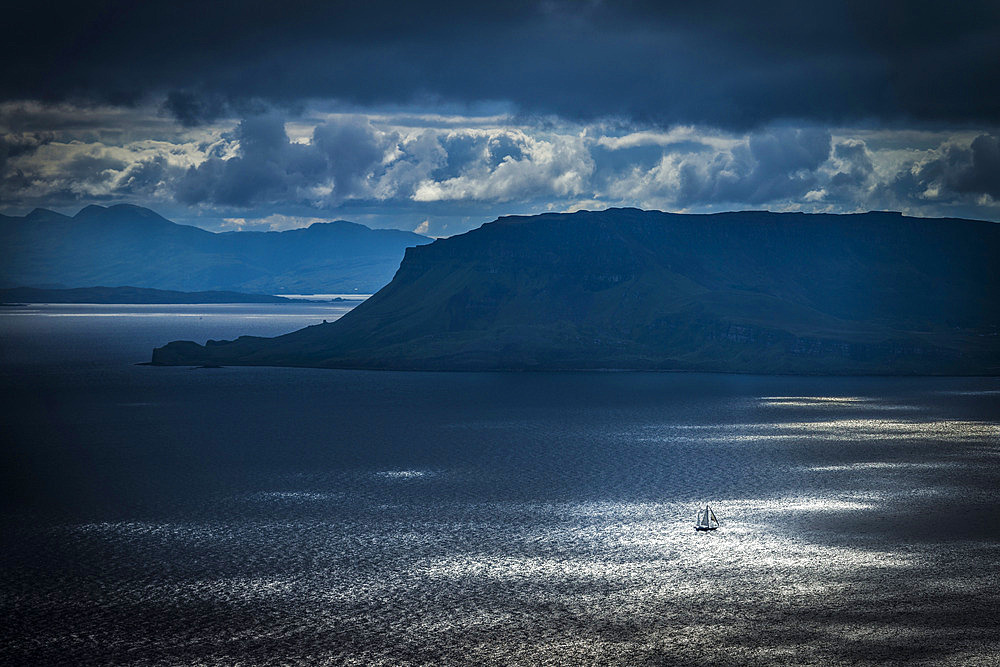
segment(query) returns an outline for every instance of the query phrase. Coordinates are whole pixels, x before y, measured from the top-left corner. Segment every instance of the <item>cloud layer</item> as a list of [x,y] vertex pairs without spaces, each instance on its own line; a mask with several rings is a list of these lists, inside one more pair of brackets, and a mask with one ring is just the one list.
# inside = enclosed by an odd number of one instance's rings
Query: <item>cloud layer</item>
[[884,130],[778,123],[743,132],[708,126],[659,126],[619,121],[574,122],[556,117],[444,115],[409,112],[343,113],[313,108],[295,114],[274,110],[190,128],[152,108],[46,106],[0,105],[0,209],[11,214],[42,205],[71,210],[88,203],[122,201],[152,206],[177,219],[212,228],[281,228],[339,217],[441,235],[459,232],[502,214],[626,206],[700,212],[750,208],[843,212],[889,208],[919,215],[1000,218],[1000,136],[987,130]]
[[163,109],[188,125],[260,111],[262,104],[298,108],[309,99],[335,99],[366,108],[405,104],[440,104],[463,110],[495,100],[518,110],[582,121],[617,115],[666,127],[684,123],[742,130],[787,119],[817,124],[849,125],[865,120],[993,124],[1000,116],[1000,3],[984,0],[946,4],[904,0],[803,3],[786,0],[692,2],[686,1],[512,0],[496,4],[442,0],[406,4],[379,0],[356,3],[310,0],[284,4],[254,0],[238,4],[153,0],[140,3],[78,1],[61,3],[57,12],[45,3],[20,3],[5,10],[6,35],[0,44],[0,99],[86,100],[124,105],[160,98]]

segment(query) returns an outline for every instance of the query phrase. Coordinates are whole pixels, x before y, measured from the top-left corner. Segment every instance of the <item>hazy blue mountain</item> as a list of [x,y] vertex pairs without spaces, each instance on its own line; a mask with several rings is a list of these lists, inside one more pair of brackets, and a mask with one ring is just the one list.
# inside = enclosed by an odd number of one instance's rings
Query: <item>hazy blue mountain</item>
[[607,211],[503,218],[468,233],[410,249],[391,283],[337,322],[311,327],[273,339],[244,337],[232,342],[175,342],[154,351],[153,363],[275,365],[409,369],[575,369],[598,368],[665,369],[794,373],[856,373],[991,374],[1000,371],[1000,224],[956,219],[914,219],[891,213],[840,215],[752,212],[691,216],[615,208]]
[[121,287],[98,287],[60,289],[20,287],[16,288],[0,289],[0,303],[137,304],[203,304],[236,303],[302,303],[295,300],[277,296],[224,291],[185,292],[125,286]]
[[298,293],[373,292],[385,285],[396,271],[406,247],[431,242],[427,237],[399,230],[377,230],[345,221],[314,224],[307,228],[280,232],[236,232],[214,233],[191,226],[178,225],[145,208],[128,205],[86,207],[73,218],[39,208],[24,217],[0,216],[0,287],[59,285],[69,287],[87,287],[97,285],[126,285],[167,290],[190,291],[223,290],[256,293]]

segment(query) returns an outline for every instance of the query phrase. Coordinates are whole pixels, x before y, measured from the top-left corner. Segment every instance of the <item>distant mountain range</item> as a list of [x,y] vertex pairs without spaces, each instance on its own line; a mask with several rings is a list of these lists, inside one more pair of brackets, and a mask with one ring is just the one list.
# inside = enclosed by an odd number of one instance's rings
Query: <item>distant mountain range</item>
[[219,290],[254,293],[372,293],[388,283],[397,269],[406,247],[429,243],[431,239],[409,231],[374,229],[344,221],[314,224],[307,228],[278,232],[236,232],[214,233],[195,227],[175,224],[150,210],[129,204],[108,207],[88,206],[72,217],[40,208],[23,217],[0,216],[0,287],[57,287],[128,286],[181,291]]
[[280,365],[393,369],[641,369],[834,374],[998,374],[1000,364],[1000,224],[956,219],[915,219],[892,213],[841,215],[753,212],[693,216],[616,208],[608,211],[502,218],[471,232],[408,250],[393,282],[341,319],[271,339],[244,337],[232,342],[175,342],[153,351],[156,364]]
[[59,289],[29,288],[18,288],[0,289],[0,303],[6,304],[17,303],[115,304],[210,304],[233,303],[303,303],[303,301],[276,296],[223,291],[184,292],[131,287],[99,287]]

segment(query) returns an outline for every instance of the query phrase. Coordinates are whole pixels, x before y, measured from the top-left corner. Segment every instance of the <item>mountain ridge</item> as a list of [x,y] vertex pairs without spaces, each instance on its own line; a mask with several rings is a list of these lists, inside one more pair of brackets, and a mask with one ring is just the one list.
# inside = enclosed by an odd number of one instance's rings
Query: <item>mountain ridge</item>
[[305,303],[306,301],[277,296],[223,291],[184,292],[127,286],[96,286],[85,288],[33,288],[29,287],[9,288],[0,288],[0,304],[7,305],[14,303],[116,304],[217,304],[240,303]]
[[355,222],[341,221],[314,224],[307,228],[277,232],[240,231],[215,233],[192,226],[179,225],[146,208],[124,204],[108,207],[89,205],[72,217],[39,208],[22,217],[0,216],[0,288],[60,284],[72,287],[89,287],[97,285],[122,285],[178,291],[231,291],[253,293],[292,293],[373,292],[391,280],[406,247],[432,241],[427,237],[399,230],[374,230]]
[[339,320],[271,339],[242,338],[231,342],[175,342],[154,351],[153,364],[203,363],[437,370],[529,370],[605,368],[835,374],[990,374],[1000,372],[1000,306],[994,296],[1000,292],[1000,224],[956,219],[922,219],[877,212],[849,215],[751,212],[694,215],[611,208],[607,211],[504,217],[465,234],[408,249],[396,275],[386,287]]

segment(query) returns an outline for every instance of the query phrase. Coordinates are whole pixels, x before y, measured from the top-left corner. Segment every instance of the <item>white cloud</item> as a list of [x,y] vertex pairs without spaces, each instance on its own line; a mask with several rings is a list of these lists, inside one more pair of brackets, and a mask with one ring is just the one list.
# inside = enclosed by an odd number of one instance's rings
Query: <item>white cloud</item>
[[619,136],[600,136],[595,143],[610,150],[619,150],[647,146],[658,146],[665,147],[677,144],[696,142],[720,150],[731,149],[741,139],[691,126],[677,126],[667,131],[647,130],[636,131]]
[[544,196],[560,198],[577,196],[588,192],[590,177],[594,169],[594,162],[582,138],[575,135],[553,135],[542,138],[531,136],[522,131],[498,133],[513,141],[523,155],[519,159],[507,154],[494,166],[485,161],[473,165],[462,175],[440,181],[426,179],[418,185],[412,197],[415,202],[430,202],[456,200],[491,201],[505,202],[520,199],[532,199]]
[[315,223],[321,223],[329,220],[317,217],[292,216],[279,214],[272,214],[259,218],[224,218],[220,228],[241,231],[245,230],[264,231],[282,231],[307,227]]

